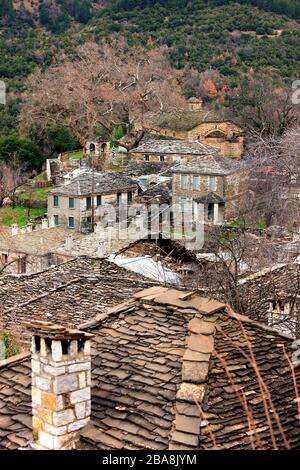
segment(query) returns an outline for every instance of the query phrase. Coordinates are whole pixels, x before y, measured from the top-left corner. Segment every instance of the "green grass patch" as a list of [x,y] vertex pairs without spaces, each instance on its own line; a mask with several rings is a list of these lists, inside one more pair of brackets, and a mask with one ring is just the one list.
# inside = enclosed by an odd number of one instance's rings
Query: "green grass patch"
[[43,172],[39,174],[33,179],[36,181],[47,181],[47,173],[45,172]]
[[3,348],[1,349],[3,349],[2,353],[4,357],[0,358],[0,360],[9,358],[19,353],[18,347],[17,346],[11,333],[5,331],[1,331],[0,334],[0,340],[2,344]]
[[68,156],[69,159],[79,160],[83,158],[84,158],[84,154],[83,150],[78,150],[80,151],[74,151],[69,153]]
[[255,223],[243,220],[236,220],[226,224],[226,227],[231,228],[251,229],[262,230],[266,229],[266,225],[264,221],[260,221],[256,222]]
[[2,224],[9,227],[14,224],[18,224],[19,226],[23,226],[27,224],[29,220],[35,217],[41,216],[45,214],[46,210],[45,208],[31,209],[28,216],[28,207],[17,207],[13,208],[9,207],[0,207],[0,224]]

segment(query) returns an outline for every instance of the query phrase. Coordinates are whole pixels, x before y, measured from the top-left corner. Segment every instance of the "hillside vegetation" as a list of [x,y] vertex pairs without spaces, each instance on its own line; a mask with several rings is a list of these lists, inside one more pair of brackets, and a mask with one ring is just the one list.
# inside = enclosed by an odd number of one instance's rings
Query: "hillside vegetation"
[[[300,76],[300,59],[299,54],[300,32],[299,25],[296,20],[299,16],[299,1],[293,0],[242,0],[238,3],[231,1],[214,0],[210,1],[194,0],[112,0],[105,1],[75,0],[45,0],[41,3],[37,0],[1,0],[0,9],[1,34],[0,39],[0,78],[7,83],[9,92],[8,99],[9,106],[0,107],[0,134],[6,134],[16,130],[20,99],[25,91],[24,80],[37,66],[45,68],[63,51],[67,54],[72,54],[78,45],[91,38],[95,38],[99,42],[125,38],[129,45],[141,44],[146,47],[164,46],[168,48],[170,64],[176,68],[194,69],[200,72],[213,70],[226,79],[229,87],[235,88],[253,71],[264,73],[276,80],[285,80],[290,87],[291,80]],[[187,96],[193,95],[194,90],[191,82],[185,91]]]

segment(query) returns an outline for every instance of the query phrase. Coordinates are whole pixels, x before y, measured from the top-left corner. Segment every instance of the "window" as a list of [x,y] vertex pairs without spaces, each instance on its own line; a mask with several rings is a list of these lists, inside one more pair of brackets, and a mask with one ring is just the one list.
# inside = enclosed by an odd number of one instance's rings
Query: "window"
[[90,196],[86,198],[86,208],[89,209],[91,208],[92,204],[92,200]]
[[70,209],[74,209],[75,207],[75,202],[74,198],[69,198],[69,207]]
[[54,215],[54,225],[57,226],[59,225],[59,216],[58,215]]
[[120,205],[122,200],[122,193],[117,193],[117,204]]
[[193,176],[193,190],[199,190],[200,188],[200,177],[198,176]]
[[284,333],[289,334],[295,334],[297,325],[297,322],[293,320],[294,315],[293,314],[293,307],[289,301],[275,300],[270,302],[270,305],[268,317],[268,325]]
[[192,205],[192,211],[193,217],[197,218],[198,216],[198,202],[194,199],[193,198]]
[[216,191],[217,185],[217,181],[215,176],[211,176],[209,179],[209,187],[210,191]]
[[1,254],[1,261],[2,265],[6,265],[8,261],[8,255],[6,254]]
[[184,208],[184,207],[187,203],[187,198],[183,197],[181,199],[181,207]]
[[75,220],[73,216],[70,216],[69,218],[69,222],[68,224],[69,228],[74,228],[75,226]]
[[127,194],[127,201],[129,205],[132,201],[132,196],[133,198],[132,191],[129,191]]
[[145,155],[145,161],[149,161],[149,155]]
[[164,162],[165,160],[165,158],[162,154],[160,157],[160,162]]
[[213,221],[214,219],[214,205],[213,203],[209,203],[208,206],[208,219],[209,221]]
[[181,175],[181,189],[187,189],[188,187],[188,176],[186,175]]
[[97,207],[101,205],[102,205],[102,196],[101,195],[97,195]]
[[26,259],[24,258],[18,260],[18,273],[21,274],[25,274],[26,272]]
[[53,203],[54,207],[58,207],[59,203],[59,199],[57,195],[54,195],[53,198]]

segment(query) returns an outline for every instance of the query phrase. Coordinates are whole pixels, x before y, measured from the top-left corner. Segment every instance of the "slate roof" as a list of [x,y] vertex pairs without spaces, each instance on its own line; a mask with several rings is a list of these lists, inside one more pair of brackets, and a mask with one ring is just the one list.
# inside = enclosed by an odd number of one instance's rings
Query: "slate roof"
[[169,154],[190,155],[208,155],[217,154],[218,151],[214,148],[197,141],[188,141],[175,139],[159,137],[149,136],[145,136],[141,141],[138,147],[130,151],[131,154],[139,153],[152,154],[165,155]]
[[0,450],[14,450],[20,447],[26,446],[31,437],[31,366],[30,355],[25,353],[14,357],[12,359],[0,362]]
[[190,111],[186,110],[177,110],[173,112],[168,112],[162,113],[160,117],[154,122],[154,126],[157,127],[175,130],[178,131],[188,131],[193,129],[199,125],[203,123],[214,122],[224,122],[224,119],[211,110]]
[[208,194],[201,196],[200,197],[195,199],[196,202],[201,203],[207,204],[211,203],[215,204],[224,203],[225,201],[225,199],[215,192],[209,192]]
[[[155,287],[137,293],[126,302],[101,314],[80,327],[94,333],[92,360],[92,406],[91,425],[82,431],[80,449],[172,449],[251,449],[274,448],[270,428],[266,423],[266,409],[270,419],[276,448],[300,448],[300,426],[299,399],[295,389],[289,359],[293,351],[290,338],[234,312],[228,307],[218,302],[202,298],[192,293],[159,287]],[[25,444],[28,430],[30,380],[29,359],[18,359],[0,367],[0,448],[14,448]],[[300,385],[300,365],[293,367],[295,382]],[[258,378],[256,364],[261,372]],[[265,391],[263,400],[260,387]]]
[[206,175],[225,176],[237,172],[246,168],[247,164],[243,161],[237,161],[232,159],[221,157],[215,154],[204,156],[201,159],[195,158],[189,162],[178,165],[173,168],[173,173],[181,173]]
[[136,201],[139,201],[144,198],[150,202],[155,202],[155,200],[159,201],[161,205],[162,204],[170,204],[172,199],[172,192],[171,190],[172,184],[171,180],[170,182],[166,184],[165,182],[153,185],[153,186],[142,192],[138,198],[136,198]]
[[[70,236],[70,229],[59,227],[54,227],[42,230],[34,230],[31,232],[7,237],[4,241],[0,239],[0,250],[21,253],[25,253],[29,255],[40,256],[48,254],[49,250],[59,247],[66,239],[69,234]],[[72,231],[72,236],[79,240],[83,238],[83,235]]]
[[[108,194],[134,190],[138,188],[138,183],[130,177],[128,176],[112,172],[107,172],[103,173],[95,173],[95,194]],[[90,195],[92,191],[92,172],[87,172],[74,178],[73,180],[50,191],[49,194],[53,194],[71,196],[83,196]]]
[[139,275],[130,272],[103,259],[94,259],[82,257],[52,268],[40,273],[30,275],[18,276],[9,275],[0,278],[0,328],[13,329],[14,333],[20,335],[23,343],[29,340],[28,334],[22,326],[22,322],[34,318],[63,324],[70,327],[75,327],[110,307],[124,301],[133,295],[136,291],[155,284]]

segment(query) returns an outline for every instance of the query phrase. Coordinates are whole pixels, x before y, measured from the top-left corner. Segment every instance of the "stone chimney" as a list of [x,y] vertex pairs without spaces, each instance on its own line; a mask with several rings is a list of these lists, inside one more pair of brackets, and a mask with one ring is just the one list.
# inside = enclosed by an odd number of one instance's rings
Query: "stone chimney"
[[25,322],[26,327],[32,332],[32,415],[33,441],[31,445],[33,449],[42,450],[63,450],[74,449],[79,436],[78,431],[89,423],[91,404],[91,366],[90,343],[92,335],[82,331],[68,329],[58,325],[40,321]]
[[101,258],[105,257],[106,252],[107,252],[105,240],[100,240],[97,249],[97,257]]
[[66,238],[65,243],[65,248],[68,252],[72,251],[73,247],[73,239],[72,235],[68,235]]
[[42,229],[45,230],[43,229],[47,229],[49,228],[48,219],[44,218],[43,220],[42,218]]
[[19,228],[17,224],[13,224],[11,227],[11,235],[14,236],[18,235],[19,233]]

